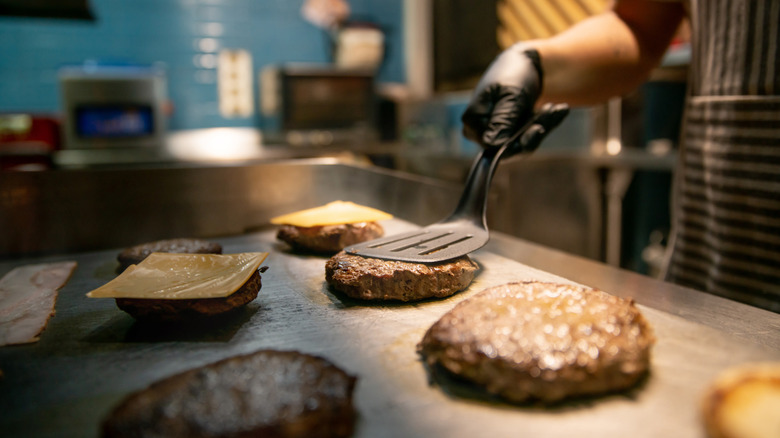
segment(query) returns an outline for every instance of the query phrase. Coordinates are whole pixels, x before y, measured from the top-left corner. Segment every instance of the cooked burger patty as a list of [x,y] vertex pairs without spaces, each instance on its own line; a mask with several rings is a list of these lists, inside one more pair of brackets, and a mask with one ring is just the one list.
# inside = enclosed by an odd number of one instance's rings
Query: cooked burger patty
[[137,264],[144,260],[148,255],[154,252],[174,253],[205,254],[222,254],[222,247],[220,244],[199,239],[187,238],[179,238],[151,242],[138,245],[124,249],[117,257],[120,264],[118,271],[121,272],[132,264]]
[[341,251],[326,262],[326,282],[335,289],[353,298],[367,300],[389,300],[412,301],[434,297],[440,298],[449,296],[467,287],[473,279],[478,268],[477,264],[467,256],[444,262],[432,264],[424,264],[385,260],[354,255]]
[[651,328],[631,300],[624,300],[601,291],[579,286],[551,283],[530,282],[508,284],[487,289],[455,306],[429,329],[417,349],[434,371],[438,365],[448,372],[484,387],[487,391],[512,402],[536,401],[553,402],[572,396],[590,395],[624,389],[635,385],[649,370],[650,349],[654,341]]
[[254,300],[257,296],[262,285],[260,271],[258,270],[235,292],[226,297],[195,299],[151,299],[129,298],[116,298],[116,303],[119,308],[139,320],[163,322],[183,321],[198,318],[221,315],[241,307]]
[[364,222],[360,223],[307,227],[301,227],[289,225],[282,225],[277,232],[277,238],[287,243],[296,249],[307,251],[332,254],[342,250],[346,247],[354,244],[375,239],[384,236],[384,228],[378,222]]
[[128,396],[109,415],[102,424],[102,437],[247,437],[252,436],[275,437],[346,437],[352,434],[355,418],[355,412],[352,405],[352,394],[356,379],[323,358],[292,351],[261,350],[252,354],[230,358],[166,378]]

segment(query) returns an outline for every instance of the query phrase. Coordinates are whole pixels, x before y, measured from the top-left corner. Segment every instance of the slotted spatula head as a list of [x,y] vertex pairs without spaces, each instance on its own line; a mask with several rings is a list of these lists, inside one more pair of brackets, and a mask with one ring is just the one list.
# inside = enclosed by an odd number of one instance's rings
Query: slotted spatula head
[[477,250],[486,244],[489,238],[488,230],[467,220],[461,220],[452,222],[438,223],[418,230],[394,235],[350,246],[344,250],[351,254],[368,257],[417,263],[435,263],[453,259]]
[[568,113],[568,106],[564,104],[558,105],[547,105],[538,113],[521,129],[512,136],[499,148],[483,148],[473,164],[466,182],[463,193],[455,210],[449,217],[442,221],[419,230],[390,236],[358,244],[345,248],[346,253],[367,257],[418,263],[435,263],[442,262],[466,255],[484,246],[490,239],[485,215],[488,193],[492,177],[503,154],[529,153],[536,149],[545,135],[562,121]]

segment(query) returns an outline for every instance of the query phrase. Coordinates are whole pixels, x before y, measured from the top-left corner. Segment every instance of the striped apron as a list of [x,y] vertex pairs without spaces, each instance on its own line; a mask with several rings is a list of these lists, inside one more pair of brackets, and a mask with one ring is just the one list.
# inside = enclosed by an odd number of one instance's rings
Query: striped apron
[[690,0],[687,4],[691,20],[692,56],[679,162],[675,177],[675,189],[672,202],[673,218],[666,280],[775,311],[780,313],[780,0]]

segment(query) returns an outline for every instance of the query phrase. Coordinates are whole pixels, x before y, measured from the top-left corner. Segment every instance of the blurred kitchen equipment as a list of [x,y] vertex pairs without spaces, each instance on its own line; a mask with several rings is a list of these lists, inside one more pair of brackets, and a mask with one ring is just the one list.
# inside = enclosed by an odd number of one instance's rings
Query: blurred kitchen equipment
[[42,170],[49,169],[52,164],[52,153],[60,147],[60,127],[59,120],[51,116],[27,114],[0,114],[0,170]]
[[145,149],[162,150],[167,129],[164,108],[166,101],[166,84],[164,72],[160,68],[141,66],[115,66],[86,65],[62,68],[59,74],[64,121],[64,149],[111,150],[131,150]]
[[328,64],[293,64],[267,67],[261,72],[261,109],[267,121],[263,138],[269,142],[279,141],[293,146],[308,145],[320,146],[348,142],[364,141],[375,136],[374,119],[376,100],[373,73],[362,69],[341,69]]
[[326,31],[330,41],[333,63],[338,68],[375,70],[380,66],[384,56],[384,34],[378,25],[369,20],[348,20],[351,13],[350,5],[345,0],[306,0],[301,9],[302,16],[308,21]]
[[356,68],[376,71],[381,64],[384,56],[384,34],[378,26],[367,22],[357,22],[345,24],[334,33],[334,62],[336,66],[343,68]]
[[[482,247],[488,242],[489,238],[486,216],[487,200],[492,177],[503,154],[517,141],[523,149],[522,153],[528,154],[536,148],[545,134],[544,129],[551,130],[561,122],[569,112],[568,105],[547,105],[536,116],[507,140],[500,148],[483,147],[472,166],[459,202],[454,212],[442,221],[419,230],[390,236],[350,246],[344,249],[347,253],[369,257],[417,263],[431,263],[440,262],[463,256]],[[542,131],[531,131],[531,127],[541,127]]]
[[351,10],[349,4],[343,0],[306,0],[302,6],[301,11],[302,15],[305,19],[313,24],[326,30],[336,28],[341,23],[345,21],[350,14]]

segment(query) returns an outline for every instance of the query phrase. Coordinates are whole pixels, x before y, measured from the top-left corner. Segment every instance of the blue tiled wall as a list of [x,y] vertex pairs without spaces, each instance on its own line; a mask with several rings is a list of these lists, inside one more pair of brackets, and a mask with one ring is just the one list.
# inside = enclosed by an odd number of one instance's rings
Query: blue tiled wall
[[[257,114],[250,118],[224,118],[219,115],[217,99],[216,69],[199,65],[202,55],[216,54],[220,48],[247,49],[252,55],[255,74],[266,65],[284,62],[325,62],[329,60],[327,39],[324,32],[303,19],[300,13],[303,0],[90,0],[97,21],[83,21],[11,17],[0,17],[0,112],[15,111],[49,113],[59,113],[60,103],[57,71],[61,66],[79,64],[90,60],[104,63],[161,64],[167,72],[168,93],[176,109],[169,122],[170,129],[191,129],[228,126],[263,126],[263,118]],[[348,0],[355,18],[372,19],[387,32],[387,57],[379,73],[378,81],[401,82],[405,81],[402,39],[402,0]],[[206,46],[207,52],[201,46],[202,39],[213,39]]]

